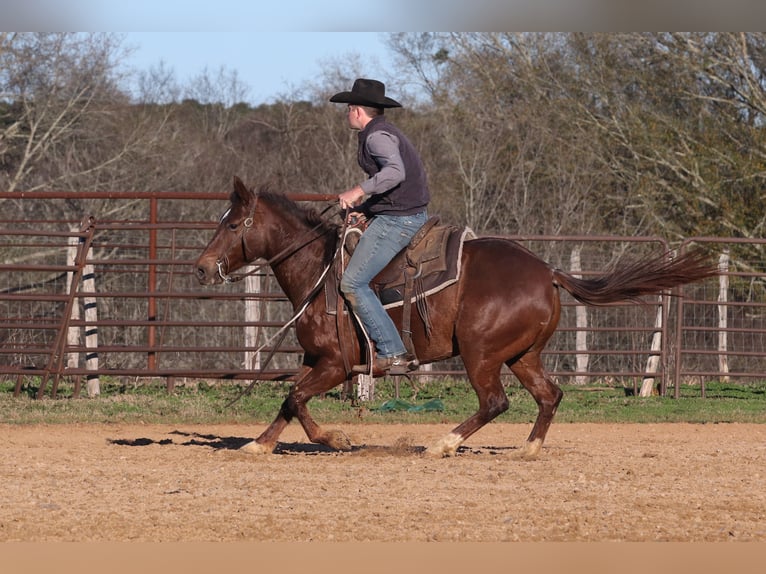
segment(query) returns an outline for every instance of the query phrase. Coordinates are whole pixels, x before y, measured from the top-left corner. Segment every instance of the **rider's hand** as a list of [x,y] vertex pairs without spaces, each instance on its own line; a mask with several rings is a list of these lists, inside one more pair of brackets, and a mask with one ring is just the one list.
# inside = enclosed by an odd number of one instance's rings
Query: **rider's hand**
[[359,204],[365,195],[361,187],[357,186],[338,195],[338,197],[340,206],[342,210],[352,208]]

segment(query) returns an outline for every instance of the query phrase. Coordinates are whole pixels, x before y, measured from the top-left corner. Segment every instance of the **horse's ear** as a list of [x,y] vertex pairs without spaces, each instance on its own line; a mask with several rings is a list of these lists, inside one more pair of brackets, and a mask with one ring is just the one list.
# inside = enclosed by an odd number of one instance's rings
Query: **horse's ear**
[[236,194],[242,204],[247,205],[252,197],[252,194],[239,177],[234,176],[233,180],[234,194]]

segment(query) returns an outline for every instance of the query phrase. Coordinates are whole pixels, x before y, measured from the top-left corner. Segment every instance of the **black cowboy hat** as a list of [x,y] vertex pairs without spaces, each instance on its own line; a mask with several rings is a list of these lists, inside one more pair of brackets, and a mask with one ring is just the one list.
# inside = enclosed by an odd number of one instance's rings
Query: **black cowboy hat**
[[331,102],[374,107],[381,108],[387,108],[402,107],[400,103],[390,98],[385,96],[385,85],[381,82],[376,80],[359,78],[355,81],[351,90],[338,93],[330,98]]

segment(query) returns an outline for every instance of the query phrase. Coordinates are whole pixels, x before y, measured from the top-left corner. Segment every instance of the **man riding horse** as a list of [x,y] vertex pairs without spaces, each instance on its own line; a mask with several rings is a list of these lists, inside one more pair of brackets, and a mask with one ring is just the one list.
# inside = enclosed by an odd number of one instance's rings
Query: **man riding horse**
[[402,107],[397,101],[385,96],[385,85],[377,80],[356,79],[351,90],[335,94],[329,101],[348,104],[347,118],[350,128],[358,131],[358,163],[368,176],[366,180],[339,195],[340,207],[347,211],[349,218],[361,214],[368,223],[342,277],[340,288],[352,309],[375,344],[377,355],[368,353],[373,365],[354,365],[352,372],[399,375],[415,369],[419,366],[417,358],[408,354],[398,330],[369,284],[410,241],[427,220],[426,208],[430,198],[425,171],[416,149],[403,133],[383,116],[385,108]]

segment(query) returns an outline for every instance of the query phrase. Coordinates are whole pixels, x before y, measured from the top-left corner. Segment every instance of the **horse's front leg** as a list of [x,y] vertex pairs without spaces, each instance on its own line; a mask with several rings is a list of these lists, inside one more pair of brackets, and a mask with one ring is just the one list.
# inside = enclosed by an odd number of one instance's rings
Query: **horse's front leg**
[[336,386],[344,380],[345,376],[342,369],[333,366],[320,363],[313,368],[306,368],[302,373],[284,401],[276,418],[266,430],[254,441],[243,446],[241,450],[253,454],[265,454],[273,452],[280,434],[294,416],[298,419],[311,442],[325,445],[333,449],[346,451],[351,449],[351,442],[347,435],[339,430],[324,431],[308,413],[307,403],[311,398]]

